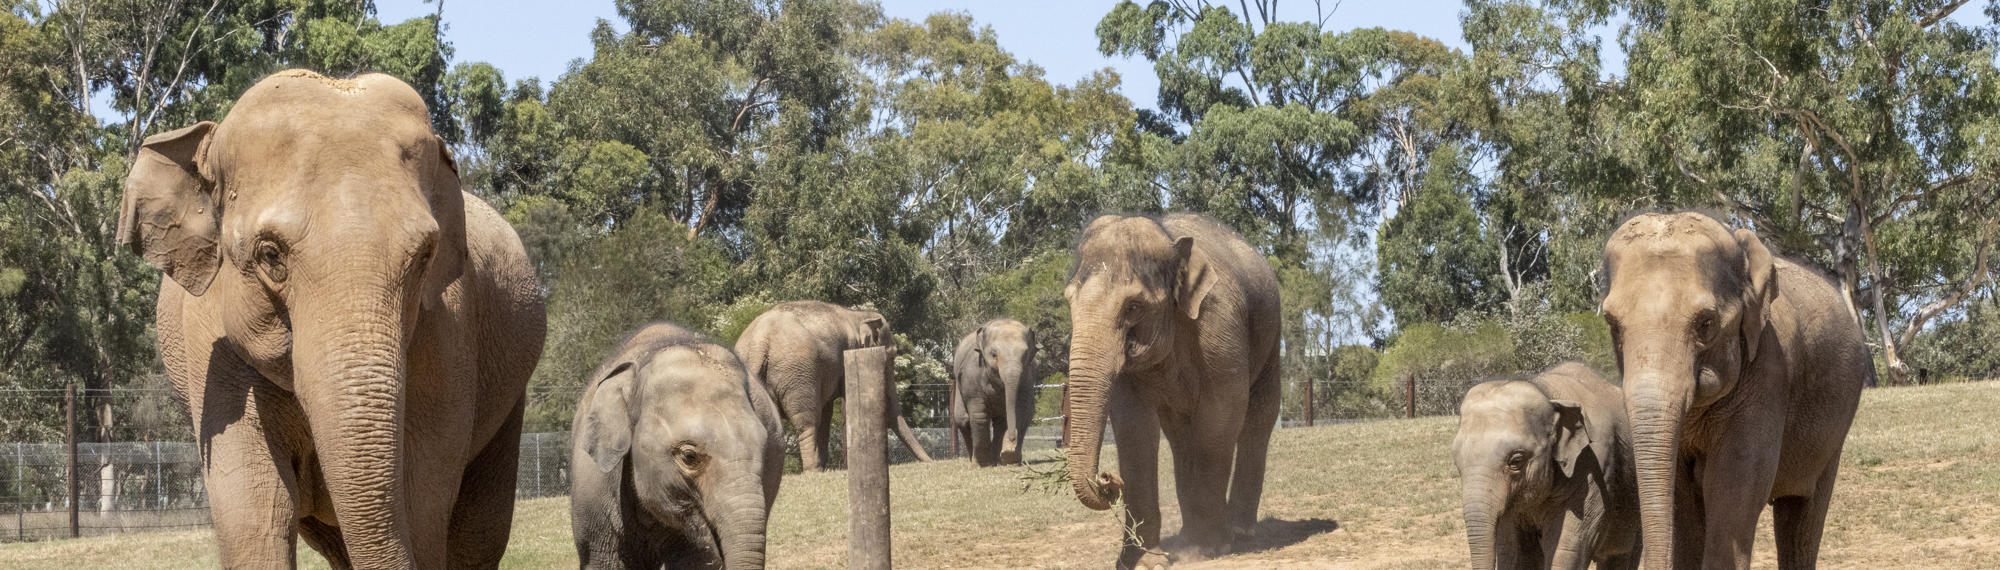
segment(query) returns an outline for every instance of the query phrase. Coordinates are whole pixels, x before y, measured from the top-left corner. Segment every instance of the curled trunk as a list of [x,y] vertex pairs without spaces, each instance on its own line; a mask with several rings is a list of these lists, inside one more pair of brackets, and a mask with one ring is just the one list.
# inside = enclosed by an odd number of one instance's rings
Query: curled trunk
[[1693,377],[1669,378],[1654,374],[1635,375],[1626,387],[1626,407],[1633,426],[1633,458],[1641,512],[1642,545],[1647,568],[1674,568],[1673,553],[1676,485],[1679,467],[1678,453],[1684,418],[1689,402]]
[[1115,344],[1108,350],[1098,341],[1099,335],[1080,328],[1073,336],[1069,393],[1069,412],[1071,416],[1065,435],[1069,473],[1075,493],[1082,504],[1093,510],[1108,510],[1115,499],[1122,482],[1116,476],[1098,471],[1107,399],[1111,381],[1123,365],[1119,360],[1123,353]]

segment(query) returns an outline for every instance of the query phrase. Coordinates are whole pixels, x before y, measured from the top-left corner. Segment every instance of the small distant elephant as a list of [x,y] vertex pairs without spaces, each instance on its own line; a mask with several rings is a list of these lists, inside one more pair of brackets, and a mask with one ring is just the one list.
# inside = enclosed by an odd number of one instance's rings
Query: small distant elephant
[[671,324],[655,323],[635,331],[591,377],[573,418],[571,511],[573,532],[581,566],[596,569],[644,569],[692,567],[763,568],[765,559],[767,518],[782,476],[784,446],[775,405],[763,387],[748,379],[735,355],[706,337]]
[[1637,215],[1613,233],[1605,247],[1604,264],[1610,281],[1602,305],[1622,374],[1627,413],[1631,419],[1646,568],[1749,568],[1756,527],[1765,505],[1772,505],[1778,561],[1781,568],[1810,568],[1815,564],[1842,448],[1865,384],[1873,381],[1874,367],[1860,327],[1844,295],[1829,279],[1805,267],[1771,254],[1753,231],[1729,229],[1708,215],[1687,213]]
[[[1174,470],[1186,550],[1175,554],[1191,561],[1230,553],[1235,536],[1254,534],[1271,434],[1277,417],[1280,391],[1280,303],[1277,276],[1267,260],[1225,225],[1199,215],[1177,214],[1158,218],[1139,216],[1101,216],[1087,225],[1077,249],[1078,265],[1065,291],[1073,323],[1069,369],[1068,473],[1080,502],[1094,510],[1107,510],[1125,485],[1125,535],[1119,566],[1164,566],[1170,562],[1160,548],[1161,516],[1158,495],[1158,443],[1163,433],[1174,451]],[[1116,432],[1120,478],[1097,470],[1106,413]]]
[[1462,482],[1465,522],[1472,569],[1583,570],[1594,561],[1601,570],[1634,569],[1639,562],[1638,500],[1631,467],[1630,432],[1620,391],[1584,364],[1562,363],[1528,380],[1493,380],[1476,385],[1467,392],[1460,407],[1460,426],[1451,448]]
[[424,100],[410,85],[384,74],[332,79],[306,70],[286,70],[250,85],[220,123],[204,122],[146,138],[126,177],[117,237],[161,270],[155,327],[163,365],[193,422],[222,568],[290,568],[299,540],[320,552],[334,568],[496,568],[510,537],[526,384],[542,352],[545,329],[541,287],[514,229],[485,201],[464,192],[447,144],[433,133]]
[[[814,300],[779,303],[752,321],[739,338],[735,348],[752,380],[762,383],[774,397],[783,416],[798,430],[801,465],[806,472],[819,471],[827,467],[832,403],[844,395],[844,350],[890,345],[891,330],[882,315],[872,311],[856,310]],[[901,414],[900,404],[893,385],[888,387],[887,418],[893,418],[895,431],[920,461],[932,461]]]
[[1034,333],[1022,322],[1004,318],[990,321],[961,339],[955,351],[951,379],[954,390],[952,405],[956,423],[953,427],[967,444],[976,465],[1020,464],[1023,439],[1035,412],[1037,375],[1034,363],[1036,348]]

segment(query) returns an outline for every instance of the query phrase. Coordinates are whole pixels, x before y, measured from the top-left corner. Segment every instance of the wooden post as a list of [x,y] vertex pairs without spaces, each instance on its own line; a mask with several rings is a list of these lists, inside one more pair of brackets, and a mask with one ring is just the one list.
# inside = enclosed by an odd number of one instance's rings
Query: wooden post
[[1406,418],[1414,418],[1416,409],[1416,390],[1415,385],[1416,379],[1416,375],[1412,373],[1406,376],[1406,391],[1407,409]]
[[1070,405],[1068,381],[1067,376],[1064,383],[1061,388],[1062,392],[1060,412],[1062,416],[1061,432],[1058,436],[1057,449],[1066,449],[1067,445],[1066,437],[1070,432]]
[[1313,427],[1315,420],[1314,402],[1313,389],[1313,382],[1311,374],[1305,374],[1303,379],[1304,413],[1304,419],[1306,427]]
[[79,513],[80,501],[77,477],[78,467],[78,446],[76,438],[75,405],[76,387],[72,381],[66,387],[65,395],[66,437],[68,456],[66,479],[68,502],[68,521],[69,537],[74,538],[79,537]]
[[887,402],[891,365],[889,349],[879,346],[845,351],[845,430],[849,507],[849,569],[887,570],[891,568],[890,501],[886,434],[888,429]]

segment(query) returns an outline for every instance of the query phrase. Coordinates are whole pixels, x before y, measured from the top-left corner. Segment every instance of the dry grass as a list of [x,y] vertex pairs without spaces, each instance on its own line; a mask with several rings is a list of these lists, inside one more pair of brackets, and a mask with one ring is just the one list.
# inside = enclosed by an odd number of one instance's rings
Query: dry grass
[[[2000,559],[2000,496],[2000,436],[1993,428],[2000,403],[2000,382],[1869,390],[1850,438],[1822,555],[1822,566],[1833,568],[1882,568],[1918,561],[1923,568],[1979,568]],[[1258,539],[1238,549],[1247,551],[1198,566],[1210,568],[1326,567],[1355,568],[1442,568],[1463,566],[1465,555],[1454,471],[1445,453],[1456,420],[1446,417],[1277,431]],[[1084,510],[1065,490],[1028,489],[1022,468],[973,469],[963,460],[893,468],[895,557],[898,568],[1104,567],[1113,559],[1119,528],[1109,514]],[[791,476],[785,480],[772,523],[770,565],[779,568],[832,568],[845,566],[845,478],[841,472]],[[210,568],[217,564],[208,532],[171,532],[0,546],[0,568]],[[565,498],[521,502],[506,564],[510,568],[557,568],[574,566]],[[1767,516],[1757,549],[1757,567],[1775,567]],[[1169,535],[1179,527],[1169,488],[1163,492]],[[315,556],[301,555],[309,567],[325,567]]]

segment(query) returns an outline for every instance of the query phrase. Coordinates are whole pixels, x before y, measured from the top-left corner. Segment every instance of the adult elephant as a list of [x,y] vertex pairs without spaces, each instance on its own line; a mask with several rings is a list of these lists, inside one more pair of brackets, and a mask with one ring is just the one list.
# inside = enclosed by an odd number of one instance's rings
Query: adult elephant
[[963,337],[956,347],[951,375],[954,391],[952,401],[955,419],[954,428],[967,444],[976,466],[1021,463],[1021,446],[1035,409],[1035,336],[1026,325],[1015,320],[1002,318],[990,321]]
[[432,134],[425,103],[411,87],[385,74],[333,79],[294,69],[266,77],[243,94],[220,124],[206,122],[147,138],[126,181],[118,236],[164,272],[156,309],[161,357],[196,431],[222,566],[232,568],[289,567],[299,537],[339,568],[491,568],[497,566],[510,532],[525,385],[542,350],[545,322],[538,284],[514,230],[485,202],[461,192],[455,166],[443,141]]
[[[753,320],[740,336],[735,347],[750,377],[764,385],[776,400],[782,414],[797,429],[802,468],[806,471],[822,471],[828,463],[828,441],[833,402],[844,395],[845,366],[843,353],[847,350],[889,345],[890,330],[885,319],[877,312],[851,309],[820,301],[794,301],[777,304]],[[904,419],[893,385],[887,390],[888,404],[883,413],[894,420],[895,431],[920,461],[931,461]]]
[[1643,214],[1622,224],[1605,245],[1605,269],[1611,279],[1602,305],[1623,375],[1624,402],[1633,425],[1633,446],[1646,568],[1748,568],[1757,521],[1766,503],[1773,506],[1778,559],[1783,568],[1811,568],[1815,562],[1844,439],[1873,366],[1856,318],[1833,283],[1809,269],[1771,254],[1751,230],[1729,230],[1706,214]]
[[[1078,266],[1066,289],[1073,325],[1069,371],[1068,471],[1079,500],[1090,509],[1106,510],[1124,487],[1126,529],[1119,565],[1165,565],[1168,559],[1159,551],[1158,444],[1162,432],[1173,449],[1175,477],[1185,537],[1191,548],[1183,556],[1198,560],[1230,552],[1234,534],[1252,534],[1261,495],[1269,439],[1278,411],[1280,382],[1278,282],[1268,262],[1230,229],[1201,215],[1175,214],[1163,218],[1104,216],[1089,223],[1077,248]],[[1107,408],[1117,436],[1120,477],[1098,473],[1099,448]]]
[[598,569],[655,569],[663,566],[751,569],[764,567],[767,518],[782,476],[784,446],[775,405],[763,386],[748,379],[735,355],[706,337],[670,323],[652,323],[632,333],[588,380],[573,421],[571,507],[573,533],[582,567]]

